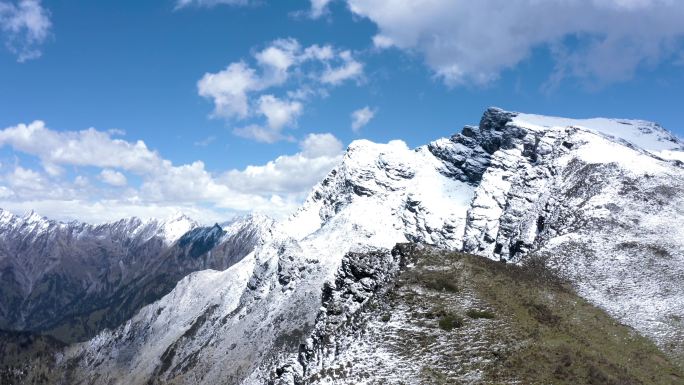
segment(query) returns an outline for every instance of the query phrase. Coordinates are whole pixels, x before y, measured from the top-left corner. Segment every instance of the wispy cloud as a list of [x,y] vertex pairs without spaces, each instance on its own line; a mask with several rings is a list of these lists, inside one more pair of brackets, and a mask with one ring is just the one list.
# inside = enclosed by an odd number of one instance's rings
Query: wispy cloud
[[245,6],[256,2],[253,0],[177,0],[175,8],[179,9],[191,6],[202,7],[211,7],[219,5]]
[[332,0],[310,0],[310,5],[309,16],[312,18],[319,18],[324,15],[328,12],[328,7]]
[[351,113],[351,121],[352,119],[351,127],[354,132],[358,132],[363,127],[367,125],[374,117],[377,111],[376,109],[373,109],[368,106],[363,107],[363,108],[356,110]]
[[4,1],[0,1],[0,30],[3,34],[2,38],[7,49],[17,56],[17,62],[23,62],[40,57],[42,53],[41,47],[50,35],[50,31],[52,26],[49,12],[41,4],[40,0],[21,0],[16,3]]
[[207,137],[198,141],[194,142],[194,146],[201,147],[207,147],[217,139],[216,136],[212,135],[211,135]]

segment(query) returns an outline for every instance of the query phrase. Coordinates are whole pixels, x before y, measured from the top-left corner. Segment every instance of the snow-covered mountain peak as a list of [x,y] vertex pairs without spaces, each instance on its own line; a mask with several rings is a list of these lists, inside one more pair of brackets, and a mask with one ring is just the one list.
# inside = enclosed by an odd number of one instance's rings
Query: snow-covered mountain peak
[[35,212],[35,211],[31,210],[23,215],[21,219],[23,220],[25,224],[31,226],[35,229],[39,229],[43,230],[48,228],[50,225],[50,221],[46,218]]
[[4,226],[9,224],[16,220],[17,216],[10,212],[6,210],[0,208],[0,226]]
[[157,234],[163,238],[169,243],[173,243],[186,233],[200,225],[197,222],[181,212],[178,212],[168,218],[158,223],[158,230]]
[[249,222],[256,224],[266,224],[270,225],[275,221],[271,217],[267,215],[262,213],[255,212],[244,215],[237,216],[225,222],[218,224],[224,229],[232,226],[236,224],[245,223]]
[[22,233],[43,233],[49,229],[52,225],[61,223],[49,220],[32,210],[27,212],[20,216],[13,213],[7,210],[0,209],[0,236],[5,235],[9,232],[21,229]]
[[344,235],[344,239],[335,239],[345,245],[341,249],[362,248],[366,245],[390,247],[395,243],[409,240],[424,241],[454,248],[461,240],[466,210],[474,191],[471,185],[450,178],[444,171],[446,167],[444,161],[430,151],[427,146],[411,149],[403,141],[395,140],[383,145],[365,140],[358,140],[351,143],[340,164],[319,184],[315,187],[299,211],[283,224],[284,232],[296,239],[303,239],[321,232],[320,237]]
[[167,244],[171,244],[176,241],[186,233],[193,229],[200,227],[198,223],[183,213],[178,212],[170,216],[165,219],[149,218],[142,219],[138,217],[130,217],[116,221],[95,226],[97,228],[108,232],[115,231],[128,236],[143,239],[150,239],[154,237],[159,237]]
[[68,232],[72,231],[83,236],[90,234],[97,234],[101,237],[115,236],[119,238],[138,238],[142,240],[148,240],[154,237],[159,237],[167,244],[171,244],[177,240],[184,234],[193,229],[200,227],[198,223],[183,213],[177,213],[163,220],[153,218],[143,219],[136,217],[130,217],[111,222],[94,225],[76,221],[64,222],[49,219],[32,210],[20,216],[0,208],[0,228],[3,236],[7,236],[10,232],[17,231],[35,237],[45,234],[51,234],[57,231]]
[[407,145],[403,140],[392,140],[387,143],[378,143],[365,139],[359,139],[351,142],[348,147],[345,154],[345,161],[349,161],[349,159],[364,159],[362,158],[371,159],[373,157],[364,157],[365,154],[376,152],[382,153],[387,152],[391,152],[404,150],[408,151],[410,150]]
[[182,222],[195,222],[193,219],[181,211],[177,211],[162,220],[161,221],[165,223]]
[[529,114],[515,113],[510,122],[513,125],[535,131],[552,130],[561,130],[572,127],[599,133],[615,141],[624,141],[630,144],[648,151],[656,155],[667,159],[673,157],[667,156],[674,151],[680,152],[684,151],[684,142],[673,134],[656,123],[640,120],[598,118],[584,119],[572,119]]
[[27,212],[22,216],[22,219],[28,223],[32,223],[41,222],[47,219],[37,213],[33,210],[31,210]]
[[223,238],[227,239],[237,234],[245,234],[249,233],[256,238],[265,238],[267,233],[271,232],[276,226],[275,220],[264,214],[258,213],[252,213],[250,214],[236,217],[229,221],[219,225],[225,233]]

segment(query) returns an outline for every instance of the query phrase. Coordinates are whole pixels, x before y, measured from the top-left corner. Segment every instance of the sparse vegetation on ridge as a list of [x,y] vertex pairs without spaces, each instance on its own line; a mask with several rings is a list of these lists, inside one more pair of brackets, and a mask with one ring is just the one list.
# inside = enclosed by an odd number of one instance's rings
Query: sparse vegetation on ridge
[[[422,275],[435,275],[429,268],[434,265],[445,266],[437,275],[452,274],[460,286],[472,291],[503,317],[508,326],[507,333],[499,338],[507,338],[516,342],[505,350],[490,352],[496,358],[483,368],[485,383],[494,383],[515,377],[526,384],[676,384],[684,382],[682,373],[654,344],[631,329],[619,323],[575,294],[571,287],[544,268],[542,262],[534,259],[522,266],[501,263],[474,256],[457,253],[428,253],[416,257],[416,269],[407,273],[419,282]],[[496,316],[489,310],[469,309],[464,312],[471,319],[492,319]]]
[[[430,250],[416,251],[407,252],[404,258],[411,267],[404,269],[396,279],[394,286],[377,300],[360,340],[349,342],[355,357],[338,357],[339,372],[318,373],[317,378],[335,379],[345,384],[370,377],[378,383],[465,384],[573,384],[635,384],[681,384],[684,379],[681,369],[649,340],[611,318],[607,314],[576,295],[571,286],[543,267],[543,261],[533,258],[522,266],[502,263],[471,255]],[[395,362],[392,367],[374,367],[388,362],[387,353]],[[384,352],[382,358],[373,359],[376,349]],[[443,281],[459,290],[446,290]]]

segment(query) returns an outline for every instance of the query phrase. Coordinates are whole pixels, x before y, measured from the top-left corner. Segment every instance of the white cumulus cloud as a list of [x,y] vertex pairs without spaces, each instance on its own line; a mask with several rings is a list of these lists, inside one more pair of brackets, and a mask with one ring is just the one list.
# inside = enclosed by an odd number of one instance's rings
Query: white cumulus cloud
[[[313,45],[303,48],[297,40],[290,38],[275,40],[253,55],[256,66],[252,66],[243,61],[233,62],[219,72],[205,74],[197,83],[199,95],[212,101],[214,106],[213,117],[223,118],[232,123],[243,123],[234,130],[234,134],[259,141],[270,143],[285,139],[292,139],[283,130],[297,125],[297,119],[305,110],[304,102],[313,96],[326,94],[328,89],[363,77],[363,64],[355,58],[351,51],[337,49],[329,45]],[[275,94],[277,90],[282,91],[282,95]]]
[[85,130],[60,132],[48,129],[43,121],[35,121],[29,124],[20,124],[0,130],[0,147],[7,145],[21,152],[33,155],[39,158],[47,171],[53,175],[58,174],[51,171],[62,165],[84,166],[88,165],[100,167],[117,168],[143,173],[158,169],[162,166],[163,161],[157,153],[147,148],[143,141],[131,142],[120,139],[112,138],[110,133],[101,131],[91,128]]
[[329,133],[324,133],[322,134],[308,134],[300,143],[300,147],[302,151],[302,155],[311,159],[321,157],[338,157],[343,151],[343,145],[335,136]]
[[341,160],[343,145],[336,137],[329,133],[322,134],[310,134],[300,142],[300,152],[293,155],[287,155],[281,156],[263,165],[248,166],[243,170],[232,170],[225,173],[222,178],[226,184],[233,186],[241,192],[258,192],[270,194],[279,194],[285,192],[298,192],[301,199],[313,185],[321,181],[326,174]]
[[293,137],[284,135],[280,131],[271,129],[269,127],[257,124],[252,124],[245,126],[236,128],[232,131],[235,135],[263,143],[274,143],[283,140],[294,140]]
[[322,74],[321,79],[322,82],[328,84],[337,85],[347,80],[354,79],[359,79],[363,74],[363,64],[355,60],[352,56],[350,51],[344,51],[340,53],[340,57],[343,61],[341,65],[334,67],[328,66],[324,73]]
[[302,111],[302,104],[298,101],[288,101],[282,100],[272,95],[262,95],[258,101],[258,109],[259,113],[265,116],[269,127],[275,129],[280,129],[285,126],[294,124],[297,118]]
[[[237,213],[257,211],[280,217],[287,215],[297,208],[312,186],[321,180],[341,159],[342,143],[331,134],[309,134],[299,143],[300,151],[291,155],[283,155],[264,164],[210,173],[202,161],[176,165],[147,147],[143,141],[128,141],[111,137],[112,133],[91,128],[80,131],[58,131],[50,129],[41,120],[28,124],[20,124],[0,130],[0,148],[9,147],[11,151],[35,158],[42,167],[28,167],[19,164],[5,165],[0,170],[0,207],[16,211],[34,209],[45,215],[59,219],[76,219],[99,222],[129,215],[164,217],[175,211],[183,211],[206,223],[227,219]],[[97,179],[104,183],[89,183],[90,178]],[[52,172],[53,167],[61,172]],[[74,171],[71,175],[64,170]]]
[[100,173],[99,177],[103,182],[113,186],[121,187],[127,185],[127,180],[126,176],[122,173],[118,171],[110,169],[103,169]]
[[207,73],[199,80],[197,85],[199,95],[213,100],[214,104],[214,115],[218,117],[233,118],[231,117],[246,118],[249,112],[248,98],[247,93],[259,90],[263,88],[260,79],[255,75],[255,71],[242,62],[232,63],[225,69],[216,73]]
[[13,188],[23,190],[42,190],[46,188],[47,184],[46,178],[39,173],[33,170],[24,168],[20,166],[16,166],[9,174],[5,175],[3,179]]
[[258,99],[255,113],[264,116],[266,120],[266,125],[260,125],[254,124],[235,129],[234,133],[240,136],[266,143],[272,143],[286,138],[282,133],[282,129],[287,126],[295,126],[297,119],[302,112],[303,106],[301,102],[294,100],[283,100],[269,94],[270,95],[263,95]]
[[373,40],[378,48],[394,47],[421,54],[437,76],[449,85],[472,84],[485,84],[498,78],[502,71],[513,68],[531,55],[535,47],[549,48],[557,61],[556,78],[575,77],[594,83],[609,83],[630,79],[638,68],[656,63],[681,51],[684,34],[684,2],[669,0],[477,0],[419,0],[408,2],[401,0],[346,0],[353,14],[372,20],[380,30]]

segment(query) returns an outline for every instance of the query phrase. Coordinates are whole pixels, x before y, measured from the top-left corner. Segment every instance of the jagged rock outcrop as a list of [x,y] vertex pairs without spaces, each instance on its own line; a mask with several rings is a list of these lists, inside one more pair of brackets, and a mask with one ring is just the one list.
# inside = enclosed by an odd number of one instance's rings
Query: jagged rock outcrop
[[388,289],[394,277],[400,270],[404,249],[410,245],[396,246],[392,251],[382,250],[359,253],[351,252],[344,256],[333,283],[326,283],[323,288],[321,299],[321,309],[318,314],[314,328],[304,343],[300,345],[296,360],[292,356],[288,362],[277,368],[269,382],[276,385],[305,384],[308,378],[326,368],[328,364],[335,361],[337,351],[343,347],[336,342],[336,337],[346,334],[358,334],[367,317],[364,311],[378,294]]
[[684,286],[679,283],[684,274],[684,239],[672,225],[684,214],[684,169],[680,161],[682,142],[655,124],[641,121],[614,121],[606,120],[574,121],[510,113],[491,108],[486,114],[480,127],[484,143],[501,145],[492,155],[490,164],[475,192],[468,216],[462,250],[497,259],[501,258],[520,263],[530,254],[545,256],[550,264],[575,283],[582,294],[624,322],[659,342],[661,347],[677,355],[684,353],[682,345],[670,342],[681,339],[683,327],[678,315],[684,312]]

